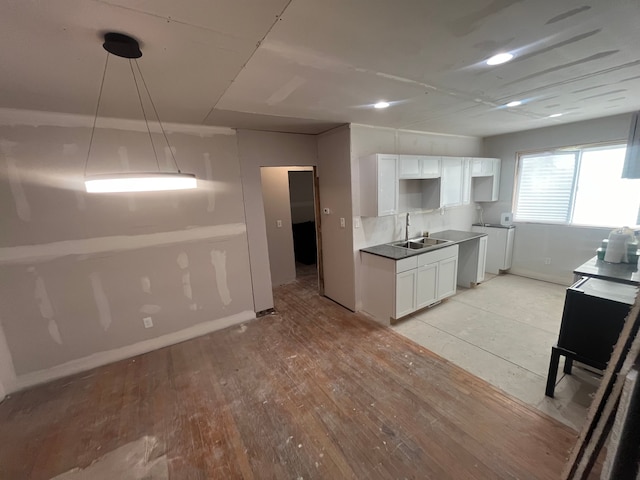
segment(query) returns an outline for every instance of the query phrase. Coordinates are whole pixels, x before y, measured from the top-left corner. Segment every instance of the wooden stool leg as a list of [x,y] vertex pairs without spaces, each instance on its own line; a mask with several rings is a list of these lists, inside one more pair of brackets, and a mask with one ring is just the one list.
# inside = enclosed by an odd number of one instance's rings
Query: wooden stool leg
[[552,347],[552,351],[549,368],[545,393],[545,395],[550,397],[554,397],[555,384],[559,363],[560,351],[555,347],[556,346]]

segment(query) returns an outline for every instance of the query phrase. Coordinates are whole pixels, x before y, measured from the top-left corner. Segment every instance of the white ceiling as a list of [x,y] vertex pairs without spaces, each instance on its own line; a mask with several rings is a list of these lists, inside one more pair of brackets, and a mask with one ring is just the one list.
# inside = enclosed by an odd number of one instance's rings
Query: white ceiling
[[[215,0],[3,0],[0,4],[0,107],[87,114],[94,114],[106,53],[101,47],[103,31],[130,33],[141,41],[143,56],[139,61],[162,121],[311,133],[317,133],[347,122],[453,134],[485,136],[640,110],[640,0]],[[111,56],[99,115],[135,119],[141,116],[127,61]],[[504,49],[516,54],[515,61],[491,68],[482,61]],[[393,104],[386,110],[374,110],[371,105],[382,98]],[[523,100],[523,105],[513,108],[502,107],[511,100]],[[563,113],[560,118],[548,118],[552,113]]]

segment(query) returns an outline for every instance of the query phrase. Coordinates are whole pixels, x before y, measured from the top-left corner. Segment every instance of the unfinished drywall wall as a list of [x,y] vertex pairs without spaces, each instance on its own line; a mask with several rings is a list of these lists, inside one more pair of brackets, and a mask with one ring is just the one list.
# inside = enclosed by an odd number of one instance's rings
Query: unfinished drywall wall
[[15,383],[15,372],[11,355],[7,344],[2,324],[0,320],[0,402],[4,399],[7,393],[13,390]]
[[[353,255],[357,279],[360,268],[360,249],[370,246],[402,239],[405,234],[405,214],[377,217],[360,217],[359,158],[377,153],[458,156],[480,156],[482,151],[482,139],[475,137],[437,134],[399,130],[361,125],[351,125],[351,173],[353,180],[353,216],[362,226],[353,230]],[[423,231],[435,232],[449,229],[468,230],[476,219],[475,205],[453,207],[431,212],[411,213],[410,235],[415,235]],[[358,293],[357,306],[361,308],[360,294]]]
[[[83,170],[91,128],[56,126],[50,124],[37,126],[20,124],[0,125],[0,318],[20,385],[91,366],[109,359],[150,349],[193,335],[254,317],[236,138],[233,129],[199,129],[194,133],[169,133],[169,139],[183,171],[195,173],[199,179],[199,188],[193,191],[126,194],[88,194],[83,191]],[[97,128],[87,173],[135,170],[157,169],[146,132],[113,128]],[[162,136],[157,136],[161,169],[171,169],[171,153],[161,145]],[[144,328],[143,318],[152,318],[153,328]]]
[[[552,147],[559,147],[616,141],[626,144],[631,116],[627,114],[585,121],[484,138],[484,155],[502,159],[499,201],[494,203],[483,203],[483,217],[485,222],[499,222],[501,212],[511,212],[516,174],[516,161],[518,152],[542,150]],[[567,285],[572,283],[574,269],[595,255],[595,251],[600,245],[602,239],[608,237],[610,229],[527,223],[516,223],[513,263],[510,272],[520,275]]]
[[268,247],[261,183],[260,168],[268,166],[317,166],[317,146],[315,136],[246,130],[238,130],[238,150],[242,173],[243,192],[251,266],[251,280],[253,288],[254,302],[256,313],[273,307],[273,299]]
[[[355,295],[355,274],[353,258],[353,244],[352,181],[350,159],[350,130],[348,126],[344,126],[318,136],[318,146],[319,164],[318,168],[322,226],[321,230],[324,274],[325,295],[340,304],[352,310],[356,310]],[[340,223],[344,218],[344,226]],[[325,213],[326,208],[329,213]]]
[[269,258],[272,286],[276,286],[293,281],[296,276],[290,203],[289,196],[288,171],[287,167],[261,167],[261,177]]

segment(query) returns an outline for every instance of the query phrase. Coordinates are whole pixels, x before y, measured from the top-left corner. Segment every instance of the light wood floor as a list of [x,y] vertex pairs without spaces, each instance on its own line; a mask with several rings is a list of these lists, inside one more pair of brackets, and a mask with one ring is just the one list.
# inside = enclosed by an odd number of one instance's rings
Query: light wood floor
[[[439,479],[557,479],[576,433],[396,333],[315,294],[314,275],[306,275],[297,282],[275,289],[277,314],[225,330],[13,395],[0,405],[0,479],[48,479],[76,467],[85,468],[110,452],[145,437],[156,439],[149,457],[165,459],[169,479],[385,479],[416,478]],[[160,474],[146,478],[168,478]]]

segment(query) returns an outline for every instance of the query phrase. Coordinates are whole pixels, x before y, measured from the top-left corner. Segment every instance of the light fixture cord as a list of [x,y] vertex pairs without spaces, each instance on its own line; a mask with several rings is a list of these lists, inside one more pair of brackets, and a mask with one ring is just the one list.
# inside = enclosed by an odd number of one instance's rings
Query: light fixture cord
[[129,59],[130,66],[135,85],[144,118],[151,144],[154,154],[158,169],[160,172],[160,166],[158,157],[157,152],[154,145],[148,121],[144,107],[138,84],[135,73],[133,68],[133,64],[132,59]]
[[95,113],[90,139],[89,146],[87,154],[85,161],[84,170],[84,176],[86,176],[90,154],[92,148],[92,144],[94,136],[97,118],[103,90],[106,74],[109,57],[109,53],[107,52],[104,69],[103,73],[100,87],[98,100]]
[[179,166],[173,152],[173,150],[170,145],[168,139],[161,122],[156,108],[140,68],[136,58],[135,60],[136,66],[137,68],[144,87],[148,96],[156,117],[170,153],[178,173],[181,173]]

